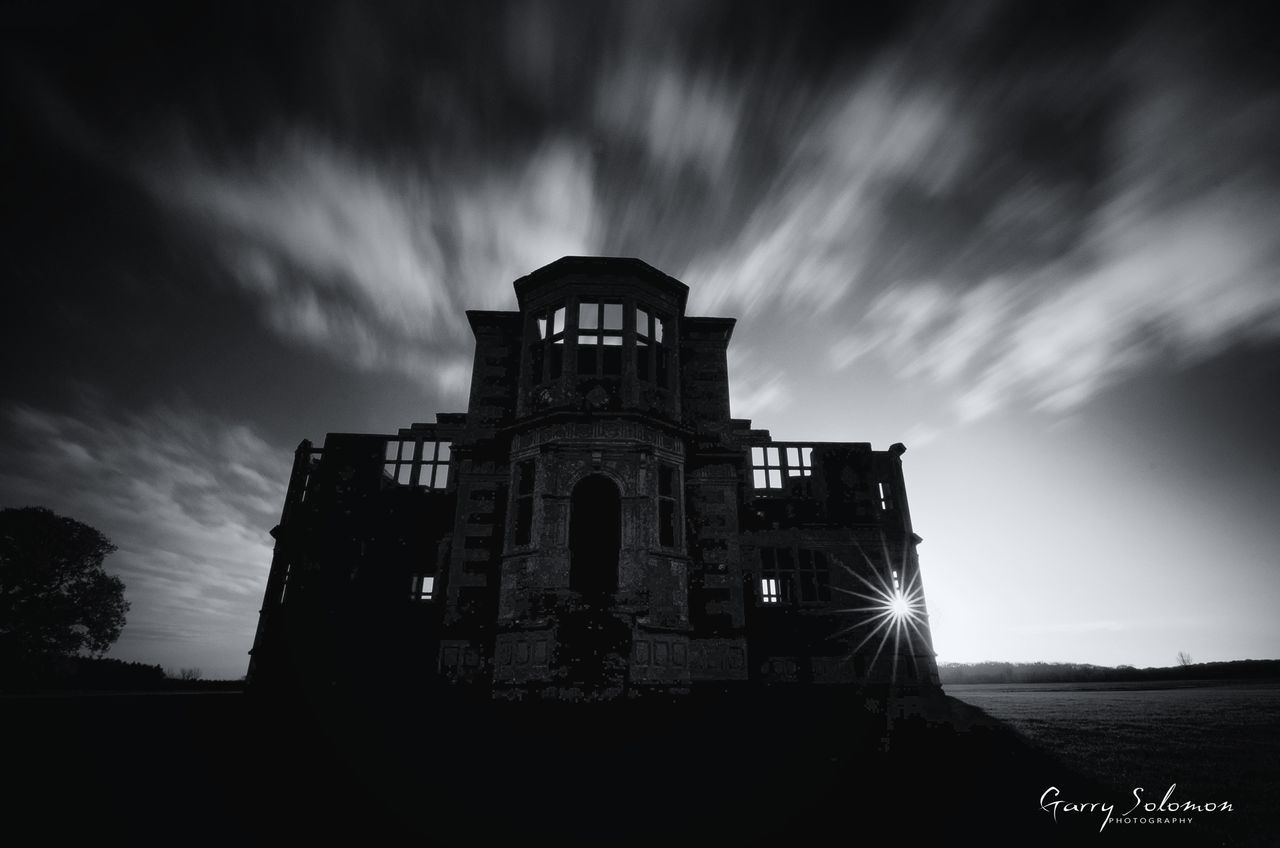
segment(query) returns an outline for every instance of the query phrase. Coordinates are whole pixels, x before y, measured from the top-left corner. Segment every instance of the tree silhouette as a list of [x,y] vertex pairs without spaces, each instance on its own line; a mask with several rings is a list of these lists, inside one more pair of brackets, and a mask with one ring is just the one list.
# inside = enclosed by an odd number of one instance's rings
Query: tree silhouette
[[104,572],[103,559],[117,548],[99,531],[71,518],[60,516],[43,507],[0,509],[0,664],[37,666],[58,658],[86,653],[101,656],[120,635],[129,605],[123,598],[124,582]]

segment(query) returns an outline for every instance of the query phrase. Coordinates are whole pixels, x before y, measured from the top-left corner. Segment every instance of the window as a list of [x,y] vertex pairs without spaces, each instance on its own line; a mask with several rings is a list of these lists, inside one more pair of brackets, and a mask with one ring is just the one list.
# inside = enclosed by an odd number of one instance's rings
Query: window
[[636,334],[637,378],[647,382],[650,378],[650,358],[651,354],[650,345],[652,330],[648,313],[642,309],[636,309]]
[[881,511],[889,511],[895,509],[892,491],[890,484],[882,482],[878,484],[878,491]]
[[411,583],[410,599],[416,601],[428,601],[433,599],[435,576],[428,575],[413,575]]
[[824,603],[831,600],[830,583],[830,574],[825,553],[821,551],[812,551],[800,548],[797,552],[797,571],[796,575],[799,585],[799,599],[801,603]]
[[438,489],[443,489],[447,487],[449,474],[449,466],[451,455],[451,443],[442,441],[434,442],[425,440],[422,444],[421,463],[416,484],[427,488]]
[[664,341],[665,336],[663,319],[642,309],[636,309],[637,361],[637,378],[648,382],[652,375],[656,376],[656,384],[661,387],[667,387],[668,372],[670,366],[668,348]]
[[664,330],[662,318],[653,316],[654,331],[653,340],[654,344],[655,366],[655,381],[658,386],[664,388],[668,387],[669,355],[668,347],[664,342]]
[[565,332],[566,324],[565,307],[558,307],[553,312],[549,340],[551,344],[551,352],[549,362],[549,379],[559,379],[563,372],[563,355],[565,340]]
[[384,459],[384,476],[401,485],[409,485],[412,478],[417,442],[409,440],[389,440],[386,445]]
[[623,335],[623,305],[619,303],[584,301],[579,303],[578,320],[578,375],[583,376],[597,375],[616,376],[621,374]]
[[534,313],[537,330],[537,340],[530,346],[531,356],[530,366],[533,384],[537,385],[550,380],[558,379],[562,374],[566,324],[566,308],[562,306]]
[[411,485],[431,489],[445,489],[448,484],[451,442],[425,440],[391,439],[386,444],[384,458],[384,477],[400,485]]
[[783,489],[787,478],[796,477],[810,477],[812,473],[812,446],[792,445],[784,446],[752,447],[751,454],[753,487],[758,490]]
[[785,447],[788,468],[787,472],[788,476],[811,476],[811,461],[812,447]]
[[302,490],[300,501],[305,502],[310,489],[310,486],[315,474],[319,467],[323,455],[321,450],[314,450],[310,452],[305,469],[306,473],[303,479]]
[[782,489],[782,471],[779,448],[773,447],[763,448],[759,447],[752,447],[753,484],[756,489]]
[[514,532],[516,545],[527,545],[531,542],[536,466],[532,459],[517,463],[516,474],[516,503]]
[[678,473],[676,467],[667,463],[660,463],[658,471],[659,540],[659,544],[664,547],[676,547],[678,537],[678,511],[677,507]]
[[[807,604],[828,603],[831,599],[830,574],[827,556],[824,552],[801,548],[782,548],[762,547],[760,551],[762,590],[762,600],[766,603]],[[772,591],[768,594],[763,592],[766,580],[770,583]]]
[[762,590],[767,583],[770,590],[764,597],[766,603],[790,602],[791,598],[789,574],[784,579],[779,573],[790,569],[779,569],[777,554],[779,549],[767,547],[760,548]]

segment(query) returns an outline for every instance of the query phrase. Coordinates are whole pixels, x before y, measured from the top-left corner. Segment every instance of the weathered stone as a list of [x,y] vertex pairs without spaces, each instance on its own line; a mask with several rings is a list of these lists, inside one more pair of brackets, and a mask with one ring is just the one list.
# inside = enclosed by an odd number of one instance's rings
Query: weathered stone
[[[867,443],[784,443],[730,415],[727,351],[734,320],[685,316],[687,286],[637,260],[567,257],[515,281],[519,312],[467,312],[476,343],[469,409],[384,435],[329,434],[319,451],[304,441],[296,454],[250,668],[253,687],[451,686],[501,698],[608,699],[655,691],[685,694],[703,687],[894,685],[913,692],[937,689],[937,678],[901,468],[902,444],[874,452]],[[908,602],[900,620],[867,611],[868,606],[889,610],[900,595]]]

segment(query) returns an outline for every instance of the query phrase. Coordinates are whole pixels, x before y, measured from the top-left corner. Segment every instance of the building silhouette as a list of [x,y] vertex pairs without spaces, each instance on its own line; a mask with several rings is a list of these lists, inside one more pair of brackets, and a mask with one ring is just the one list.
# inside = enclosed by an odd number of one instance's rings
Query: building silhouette
[[859,442],[783,442],[731,415],[726,353],[735,320],[685,315],[688,287],[635,258],[564,257],[514,282],[519,311],[467,311],[476,342],[468,409],[386,434],[328,434],[321,449],[303,440],[296,453],[249,668],[249,685],[256,689],[385,691],[404,687],[447,690],[497,698],[593,699],[789,687],[850,687],[930,694],[938,684],[901,464],[902,444],[879,451]]

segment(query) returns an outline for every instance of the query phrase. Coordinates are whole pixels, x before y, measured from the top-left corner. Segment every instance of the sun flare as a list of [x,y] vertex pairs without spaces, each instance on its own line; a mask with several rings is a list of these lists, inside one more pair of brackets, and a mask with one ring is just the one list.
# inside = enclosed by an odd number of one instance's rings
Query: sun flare
[[832,635],[836,637],[866,628],[865,634],[849,653],[851,657],[878,636],[878,642],[870,665],[873,669],[890,639],[893,643],[890,653],[891,663],[891,679],[897,680],[899,660],[907,657],[915,664],[917,646],[926,646],[930,644],[923,630],[925,620],[923,594],[917,573],[912,573],[904,587],[901,575],[906,573],[905,562],[895,569],[878,566],[864,555],[868,568],[860,571],[843,564],[844,569],[858,581],[864,592],[836,587],[842,592],[861,601],[861,605],[840,610],[856,620]]

